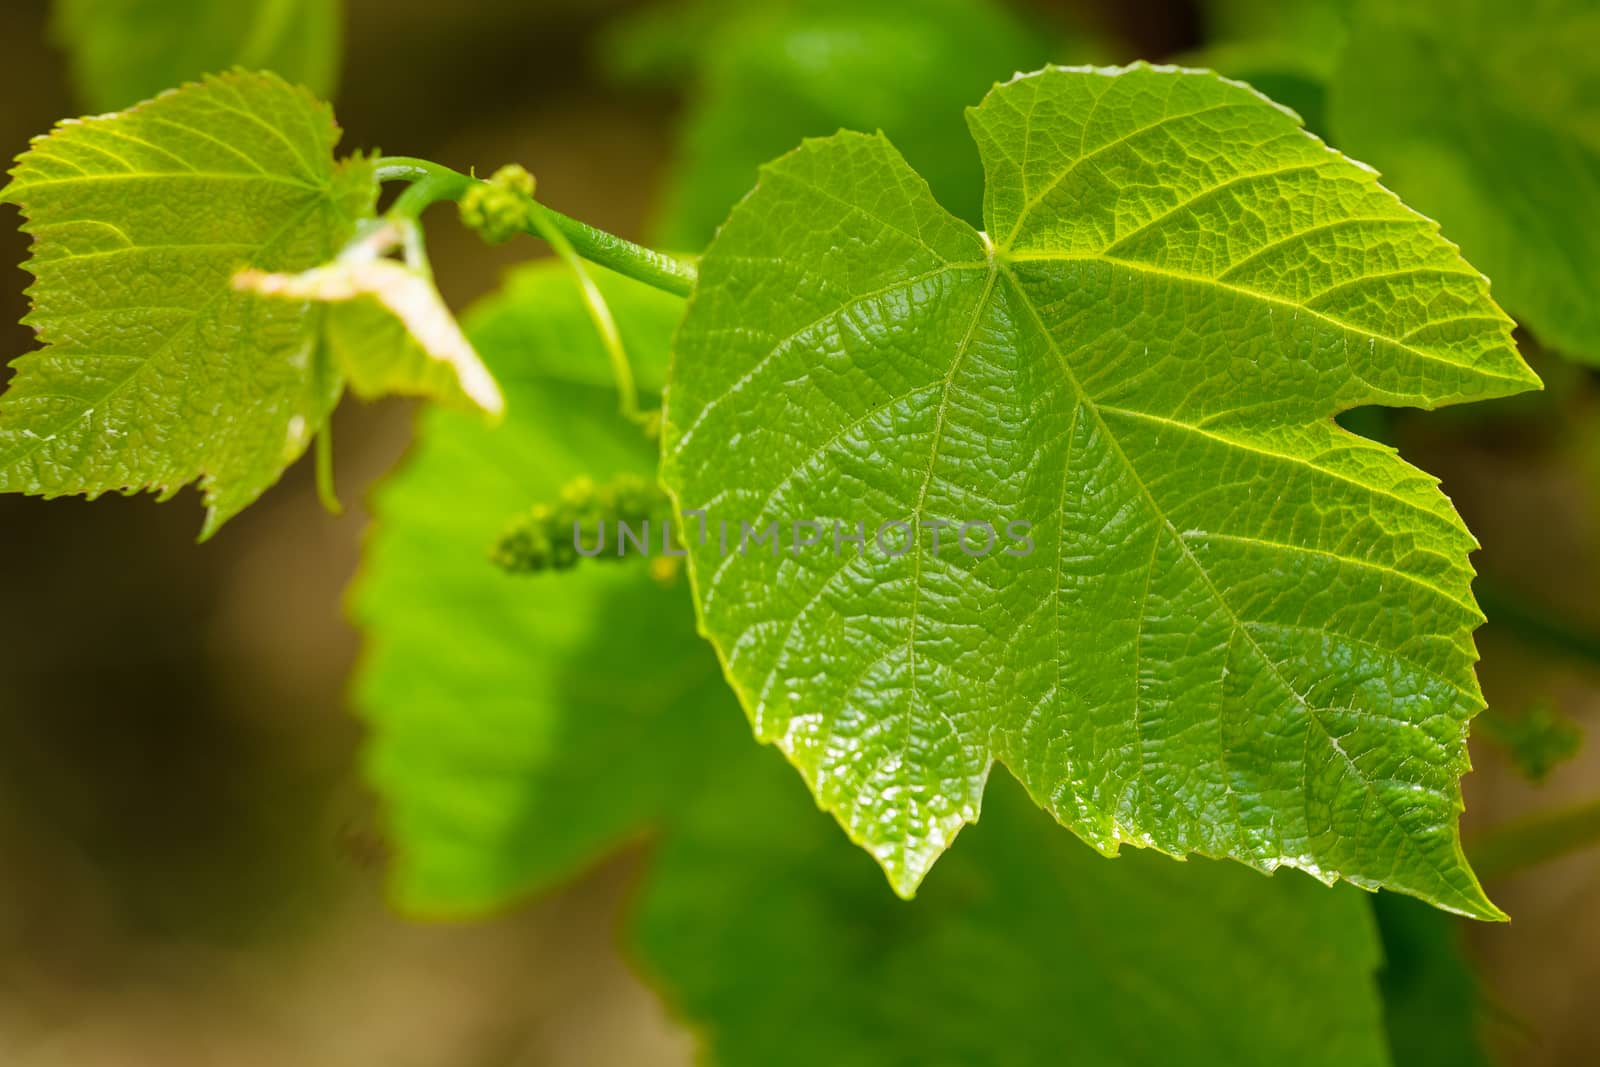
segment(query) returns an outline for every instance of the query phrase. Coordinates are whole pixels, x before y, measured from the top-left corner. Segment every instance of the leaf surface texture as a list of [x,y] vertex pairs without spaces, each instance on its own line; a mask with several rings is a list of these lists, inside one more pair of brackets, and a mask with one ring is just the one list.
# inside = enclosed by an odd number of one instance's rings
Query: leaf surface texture
[[[1041,806],[1105,853],[1127,843],[1392,888],[1480,918],[1498,916],[1462,859],[1457,828],[1467,722],[1482,706],[1474,675],[1471,537],[1432,478],[1332,422],[1337,411],[1373,404],[1433,407],[1535,388],[1483,279],[1426,220],[1251,89],[1206,73],[1140,65],[1121,69],[1050,69],[997,88],[967,116],[987,173],[984,235],[946,212],[885,138],[847,133],[812,142],[771,165],[710,246],[675,349],[664,439],[664,480],[682,509],[739,523],[917,524],[910,551],[722,551],[715,536],[690,548],[702,619],[761,740],[779,745],[842,824],[907,895],[978,808],[991,763],[1003,761]],[[930,521],[1030,522],[1034,552],[973,554],[930,544]]]

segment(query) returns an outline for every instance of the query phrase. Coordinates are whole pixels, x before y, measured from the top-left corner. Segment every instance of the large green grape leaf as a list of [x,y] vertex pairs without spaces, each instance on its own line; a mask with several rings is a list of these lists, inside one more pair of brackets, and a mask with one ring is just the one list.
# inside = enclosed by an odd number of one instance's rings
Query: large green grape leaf
[[53,36],[69,53],[72,77],[80,99],[92,110],[109,111],[125,107],[173,86],[237,66],[270,70],[326,99],[334,90],[339,67],[343,0],[55,0]]
[[[686,24],[698,29],[696,82],[657,228],[657,242],[671,248],[702,249],[734,203],[755,183],[758,167],[807,136],[830,134],[842,128],[887,131],[955,212],[975,221],[979,211],[983,175],[960,129],[960,108],[986,90],[998,75],[1035,68],[1047,60],[1087,60],[1083,44],[1055,41],[990,0],[785,0],[780,3],[717,5],[719,17]],[[674,24],[652,20],[658,34]]]
[[357,157],[335,164],[332,153],[340,133],[327,107],[273,75],[234,73],[191,85],[114,115],[64,122],[22,155],[0,199],[20,205],[33,239],[29,317],[45,347],[17,358],[9,389],[0,399],[0,491],[52,496],[152,489],[166,498],[199,478],[208,508],[205,536],[257,498],[304,450],[338,399],[341,378],[319,353],[324,309],[305,303],[262,299],[230,285],[237,268],[298,272],[330,259],[373,210],[377,187],[371,159]]
[[1468,257],[1493,277],[1497,297],[1545,343],[1588,363],[1600,363],[1600,303],[1594,292],[1600,272],[1600,78],[1600,7],[1588,0],[1538,0],[1529,4],[1507,4],[1496,0],[1434,1],[1400,4],[1356,2],[1350,35],[1329,91],[1329,126],[1340,147],[1373,163],[1410,203],[1438,219]]
[[768,753],[751,753],[713,781],[657,847],[632,925],[645,967],[703,1039],[707,1061],[729,1067],[827,1064],[831,1067],[1082,1064],[1104,1067],[1162,1067],[1172,1064],[1372,1066],[1389,1063],[1373,973],[1380,955],[1363,896],[1350,890],[1329,893],[1302,879],[1262,879],[1236,867],[1201,860],[1180,866],[1146,855],[1111,864],[1059,830],[1011,782],[995,782],[973,839],[911,905],[886,894],[868,859],[839,837]]
[[[664,436],[664,481],[683,511],[707,511],[710,526],[783,524],[782,549],[698,539],[689,560],[704,624],[761,740],[781,746],[850,835],[879,858],[897,891],[907,895],[978,807],[991,762],[1001,760],[1062,823],[1108,854],[1124,842],[1396,889],[1477,917],[1497,916],[1462,857],[1457,826],[1468,719],[1482,707],[1474,673],[1471,537],[1432,478],[1332,422],[1334,413],[1363,404],[1438,406],[1536,387],[1484,282],[1426,220],[1251,89],[1207,73],[1141,66],[1118,70],[1048,70],[999,87],[968,117],[988,173],[985,236],[944,211],[885,138],[846,134],[813,142],[771,165],[710,246],[675,346]],[[807,521],[845,533],[916,521],[914,544],[797,546],[788,524]],[[1031,523],[1032,553],[1016,539],[933,548],[934,522]]]
[[[693,629],[683,581],[663,588],[636,565],[589,566],[556,575],[512,578],[491,564],[488,553],[509,517],[557,496],[563,483],[579,475],[654,474],[655,450],[637,427],[621,419],[606,357],[572,274],[551,263],[521,270],[467,319],[467,332],[506,390],[507,418],[493,429],[467,414],[439,409],[424,413],[413,453],[375,496],[376,522],[354,597],[354,611],[368,637],[356,687],[358,701],[371,727],[368,774],[384,799],[397,851],[393,895],[409,911],[450,914],[477,912],[557,881],[639,831],[699,775],[719,736],[737,742],[738,709]],[[642,387],[659,390],[682,301],[591,267],[614,313]]]

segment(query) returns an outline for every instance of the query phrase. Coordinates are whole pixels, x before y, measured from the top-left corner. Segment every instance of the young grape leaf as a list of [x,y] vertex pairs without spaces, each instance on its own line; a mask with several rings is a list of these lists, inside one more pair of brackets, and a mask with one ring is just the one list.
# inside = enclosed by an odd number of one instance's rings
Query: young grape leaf
[[1504,304],[1546,344],[1591,364],[1600,364],[1600,303],[1594,293],[1600,273],[1600,114],[1600,8],[1590,0],[1539,0],[1530,4],[1506,4],[1495,0],[1355,3],[1350,36],[1329,90],[1330,128],[1342,148],[1372,162],[1410,203],[1438,219],[1471,260],[1489,273]]
[[1510,763],[1523,778],[1535,783],[1542,783],[1556,767],[1575,757],[1582,747],[1584,733],[1581,724],[1549,703],[1541,701],[1517,714],[1491,709],[1478,721],[1482,735],[1501,748]]
[[[751,188],[761,164],[808,136],[828,134],[843,128],[887,131],[955,212],[976,220],[980,205],[983,175],[960,130],[959,109],[990,86],[998,73],[1030,69],[1063,54],[1062,44],[990,0],[882,0],[868,5],[851,0],[794,0],[767,5],[715,4],[721,17],[701,21],[713,28],[694,42],[699,61],[695,90],[680,141],[680,159],[669,182],[655,239],[668,248],[702,249],[734,203]],[[657,34],[700,23],[682,20],[654,23]],[[1076,41],[1069,47],[1079,61],[1093,57]]]
[[886,894],[868,859],[844,842],[769,754],[751,751],[717,776],[657,847],[631,927],[647,970],[702,1037],[708,1062],[729,1065],[873,1067],[1079,1063],[1111,1067],[1163,1067],[1174,1064],[1387,1065],[1382,1015],[1372,976],[1380,956],[1364,898],[1353,891],[1326,892],[1304,880],[1258,878],[1234,866],[1202,861],[1179,865],[1144,855],[1109,864],[1052,825],[1011,782],[990,787],[983,823],[913,905]]
[[240,267],[293,273],[329,260],[373,211],[377,187],[371,159],[332,160],[339,133],[328,107],[273,75],[233,73],[185,87],[115,115],[64,122],[22,154],[0,199],[20,205],[35,243],[27,268],[34,276],[29,317],[45,347],[17,358],[9,389],[0,399],[0,491],[49,496],[155,489],[165,499],[199,478],[208,508],[204,537],[258,497],[304,450],[336,403],[342,383],[319,353],[324,308],[235,291],[229,281]]
[[79,98],[92,110],[107,111],[123,108],[172,86],[235,67],[270,70],[324,98],[331,96],[336,85],[340,55],[343,0],[55,0],[53,37],[69,53],[71,72]]
[[369,399],[395,394],[423,396],[497,417],[504,413],[504,396],[442,299],[423,261],[407,265],[388,258],[388,254],[419,238],[413,224],[384,222],[346,248],[334,262],[297,273],[270,273],[252,269],[240,272],[233,280],[235,288],[281,299],[324,302],[330,306],[325,319],[325,340],[335,362],[356,394]]
[[[1462,856],[1457,827],[1467,722],[1482,706],[1474,674],[1471,537],[1432,478],[1332,422],[1334,413],[1368,403],[1430,407],[1536,388],[1482,279],[1427,221],[1253,90],[1208,73],[1140,65],[1123,69],[1050,69],[998,87],[968,117],[988,174],[984,235],[944,211],[885,138],[846,134],[812,142],[771,165],[710,246],[675,347],[664,434],[664,481],[682,511],[706,511],[708,530],[779,522],[783,543],[723,549],[715,535],[691,543],[691,571],[704,624],[761,740],[780,745],[852,838],[874,853],[905,896],[978,808],[991,762],[1004,762],[1043,807],[1107,854],[1128,843],[1396,889],[1473,916],[1497,917]],[[1029,542],[974,532],[971,545],[934,523],[1032,523]],[[835,534],[808,548],[789,524],[811,521]],[[872,535],[894,521],[919,526],[909,545]]]
[[[507,418],[497,426],[445,409],[424,412],[414,453],[375,496],[376,522],[354,596],[354,612],[369,641],[355,690],[372,732],[366,760],[370,778],[385,801],[398,854],[392,893],[406,910],[434,914],[476,913],[565,878],[639,830],[696,780],[720,736],[740,745],[738,709],[695,633],[683,581],[669,588],[650,580],[643,565],[592,567],[529,578],[508,576],[489,561],[489,551],[509,517],[555,495],[577,475],[654,474],[655,451],[637,427],[620,419],[606,356],[570,271],[544,263],[512,274],[504,290],[467,317],[468,333],[510,397]],[[643,388],[659,390],[682,301],[591,267],[612,309]]]

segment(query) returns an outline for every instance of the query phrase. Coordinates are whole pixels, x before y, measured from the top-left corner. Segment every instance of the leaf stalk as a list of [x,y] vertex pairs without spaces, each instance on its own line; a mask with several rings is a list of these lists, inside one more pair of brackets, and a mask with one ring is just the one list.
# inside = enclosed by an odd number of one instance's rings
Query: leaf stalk
[[[542,213],[550,224],[564,236],[578,256],[674,295],[687,296],[693,288],[698,274],[693,264],[662,252],[650,249],[565,215],[541,204]],[[443,200],[456,201],[481,180],[429,161],[410,157],[385,157],[377,161],[377,175],[380,182],[403,180],[413,184],[398,197],[388,212],[390,217],[416,219],[425,208]],[[530,225],[527,232],[535,236],[546,237],[540,226]]]

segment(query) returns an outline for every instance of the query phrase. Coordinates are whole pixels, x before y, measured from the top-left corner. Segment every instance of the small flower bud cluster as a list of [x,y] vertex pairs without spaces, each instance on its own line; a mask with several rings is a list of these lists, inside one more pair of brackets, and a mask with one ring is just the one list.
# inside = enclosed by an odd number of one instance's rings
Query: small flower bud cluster
[[[622,475],[601,486],[585,475],[562,488],[559,499],[551,504],[538,504],[510,522],[490,555],[495,564],[510,573],[536,573],[573,568],[581,557],[576,547],[582,537],[592,544],[608,527],[614,529],[620,523],[634,526],[664,518],[668,511],[667,497],[653,481],[633,475]],[[593,554],[596,559],[623,558],[615,553]]]
[[534,176],[524,168],[515,164],[509,164],[498,169],[488,181],[472,186],[458,203],[462,223],[481,235],[488,244],[500,244],[525,231],[530,226],[529,214],[536,187]]

